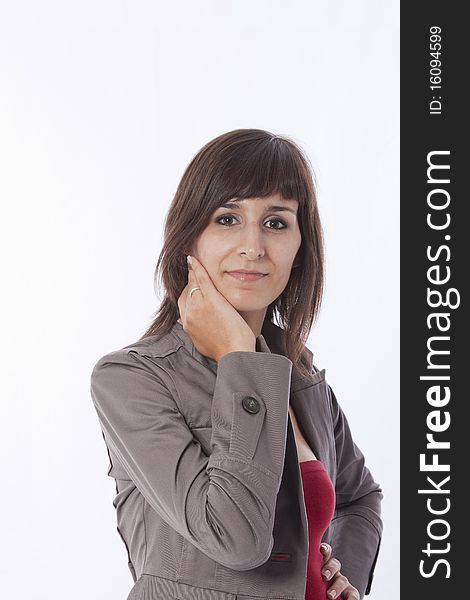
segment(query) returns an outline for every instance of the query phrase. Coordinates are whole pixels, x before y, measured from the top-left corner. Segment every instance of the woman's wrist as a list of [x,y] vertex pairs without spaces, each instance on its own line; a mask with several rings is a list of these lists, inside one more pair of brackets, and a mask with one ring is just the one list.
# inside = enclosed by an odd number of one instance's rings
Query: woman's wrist
[[256,342],[253,344],[249,344],[237,345],[227,349],[225,349],[215,358],[216,362],[219,362],[222,357],[229,353],[242,351],[243,352],[255,352],[256,350]]

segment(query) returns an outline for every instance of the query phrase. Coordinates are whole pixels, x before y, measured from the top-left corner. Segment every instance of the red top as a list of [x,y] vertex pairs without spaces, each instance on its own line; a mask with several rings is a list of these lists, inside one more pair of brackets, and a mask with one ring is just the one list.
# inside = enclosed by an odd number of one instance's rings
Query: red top
[[329,584],[321,574],[324,558],[320,550],[321,539],[329,524],[334,513],[336,500],[334,487],[322,463],[318,460],[310,460],[299,463],[301,473],[308,524],[309,553],[307,567],[307,576],[305,600],[324,600],[328,598],[326,594]]

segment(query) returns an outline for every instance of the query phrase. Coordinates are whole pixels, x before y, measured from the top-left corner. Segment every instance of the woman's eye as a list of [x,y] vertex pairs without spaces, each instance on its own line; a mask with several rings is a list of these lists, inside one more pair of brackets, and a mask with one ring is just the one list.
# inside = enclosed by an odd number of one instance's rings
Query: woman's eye
[[270,219],[266,222],[269,223],[276,223],[280,225],[280,227],[278,226],[274,227],[270,227],[268,228],[278,229],[282,229],[287,227],[287,226],[282,220],[278,219]]
[[[216,221],[218,223],[225,226],[229,226],[233,225],[233,220],[236,221],[236,217],[232,215],[224,215],[217,218]],[[276,226],[268,226],[268,228],[273,229],[283,229],[287,227],[286,223],[280,219],[272,218],[264,223],[274,223]]]
[[231,223],[221,222],[224,219],[228,219],[228,220],[236,218],[231,215],[224,215],[220,217],[215,221],[223,225],[231,225]]

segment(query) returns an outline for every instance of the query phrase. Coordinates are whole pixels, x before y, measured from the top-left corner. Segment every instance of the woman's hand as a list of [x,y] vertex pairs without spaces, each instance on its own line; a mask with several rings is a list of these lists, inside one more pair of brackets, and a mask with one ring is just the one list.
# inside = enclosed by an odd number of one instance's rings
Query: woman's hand
[[[218,362],[223,355],[233,351],[256,351],[256,338],[252,330],[243,318],[237,311],[217,289],[211,279],[207,271],[197,258],[192,256],[191,265],[188,263],[188,283],[182,292],[178,300],[178,305],[183,328],[190,336],[195,346],[200,353],[217,361]],[[200,287],[190,297],[189,292],[194,287]]]
[[331,558],[332,549],[330,545],[326,543],[322,543],[320,547],[322,553],[325,558],[322,570],[322,574],[327,581],[331,582],[327,593],[329,598],[332,598],[346,600],[360,600],[360,596],[359,592],[355,587],[351,585],[348,579],[340,573],[341,564],[339,560],[335,558]]

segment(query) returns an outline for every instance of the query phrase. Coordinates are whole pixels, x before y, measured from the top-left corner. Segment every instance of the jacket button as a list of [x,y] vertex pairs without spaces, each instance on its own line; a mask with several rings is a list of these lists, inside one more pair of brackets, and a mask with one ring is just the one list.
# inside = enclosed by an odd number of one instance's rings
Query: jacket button
[[245,410],[250,413],[254,414],[259,412],[260,408],[259,401],[252,397],[244,397],[242,400],[242,405]]

